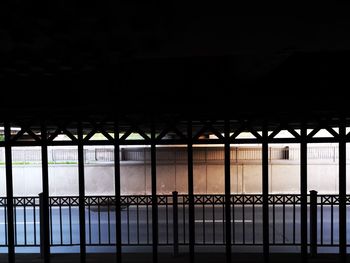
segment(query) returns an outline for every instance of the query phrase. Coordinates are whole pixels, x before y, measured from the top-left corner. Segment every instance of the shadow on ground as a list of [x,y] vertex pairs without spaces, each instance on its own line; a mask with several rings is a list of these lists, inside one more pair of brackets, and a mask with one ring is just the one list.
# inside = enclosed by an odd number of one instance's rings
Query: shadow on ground
[[[198,253],[195,258],[195,262],[208,263],[226,262],[225,255],[222,253]],[[248,254],[232,254],[232,262],[240,262],[244,263],[263,262],[263,255],[256,253],[252,253]],[[129,253],[123,255],[123,263],[133,263],[135,262],[152,263],[152,254],[145,254],[139,253],[135,254]],[[79,254],[51,254],[51,263],[73,263],[79,262]],[[300,255],[294,254],[272,254],[270,257],[270,262],[284,262],[297,263],[302,261]],[[86,260],[88,262],[93,263],[93,262],[116,263],[115,254],[88,254]],[[171,254],[159,253],[159,262],[175,263],[182,262],[189,262],[188,254],[181,254],[175,258]],[[39,254],[16,254],[16,263],[27,262],[32,263],[43,262]],[[309,258],[309,262],[339,262],[339,256],[334,254],[321,254],[314,258]],[[7,255],[3,253],[0,257],[0,262],[7,262]]]

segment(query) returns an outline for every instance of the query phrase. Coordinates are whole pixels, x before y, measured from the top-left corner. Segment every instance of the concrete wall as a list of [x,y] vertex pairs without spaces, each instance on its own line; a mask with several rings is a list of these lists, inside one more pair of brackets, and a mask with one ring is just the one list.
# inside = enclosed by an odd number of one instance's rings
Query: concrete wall
[[[271,163],[269,167],[269,193],[299,193],[300,169],[299,164],[286,162]],[[137,163],[123,163],[121,167],[121,194],[151,194],[151,172],[149,164]],[[231,165],[231,187],[232,193],[261,193],[262,184],[261,165],[257,163],[240,163]],[[194,164],[194,192],[200,194],[215,194],[224,192],[224,167],[222,163],[203,164]],[[114,168],[112,164],[86,164],[85,169],[85,185],[86,195],[114,195]],[[49,165],[49,185],[50,195],[78,195],[78,165]],[[157,169],[157,190],[159,194],[168,194],[175,190],[181,193],[187,193],[187,164],[158,164]],[[338,193],[338,163],[316,163],[308,165],[308,190],[314,189],[322,193]],[[41,165],[13,165],[13,174],[14,196],[35,196],[42,191],[41,184]],[[6,186],[5,167],[0,165],[0,196],[6,196]],[[350,194],[350,178],[348,175],[347,187]],[[346,168],[349,172],[350,164]]]

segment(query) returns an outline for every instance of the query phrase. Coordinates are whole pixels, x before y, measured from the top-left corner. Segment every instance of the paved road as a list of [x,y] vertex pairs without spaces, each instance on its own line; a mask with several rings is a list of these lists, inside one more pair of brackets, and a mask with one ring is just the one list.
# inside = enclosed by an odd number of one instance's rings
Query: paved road
[[[223,244],[225,236],[225,225],[223,221],[223,206],[214,207],[210,206],[198,206],[195,210],[195,237],[198,249],[209,244]],[[122,242],[134,245],[140,244],[142,245],[151,244],[152,238],[152,214],[151,207],[139,206],[137,210],[134,206],[122,211]],[[86,238],[87,244],[92,245],[100,243],[107,245],[103,248],[88,248],[93,251],[113,251],[114,248],[106,246],[115,243],[115,218],[114,211],[92,209],[86,209]],[[246,206],[243,211],[242,207],[237,206],[232,217],[232,236],[235,244],[262,244],[262,208],[255,205],[254,216],[252,206]],[[284,212],[282,206],[276,206],[274,215],[272,207],[270,209],[270,242],[278,244],[300,242],[300,210],[297,206],[294,212],[292,206],[286,206]],[[69,244],[79,244],[79,212],[77,207],[72,208],[69,216],[69,210],[66,206],[60,210],[52,207],[52,245]],[[16,241],[18,245],[30,245],[39,244],[40,234],[39,212],[37,208],[34,219],[33,208],[27,207],[25,214],[23,208],[16,208]],[[322,239],[325,244],[331,244],[332,230],[334,244],[338,243],[338,211],[335,206],[333,212],[333,231],[331,226],[331,208],[326,206],[323,210],[323,228]],[[170,205],[167,214],[165,207],[159,207],[159,240],[160,244],[172,243],[173,237],[172,213]],[[180,207],[178,215],[179,221],[179,243],[188,243],[188,212]],[[0,244],[5,245],[5,232],[4,209],[0,209]],[[78,247],[53,248],[53,250],[71,252],[78,251]],[[17,252],[36,252],[39,248],[17,248]],[[291,246],[287,249],[294,251],[299,251],[299,246]],[[321,237],[320,217],[319,219],[319,241]],[[149,250],[146,246],[142,251]],[[293,225],[293,218],[296,219]],[[350,234],[348,239],[350,244]]]

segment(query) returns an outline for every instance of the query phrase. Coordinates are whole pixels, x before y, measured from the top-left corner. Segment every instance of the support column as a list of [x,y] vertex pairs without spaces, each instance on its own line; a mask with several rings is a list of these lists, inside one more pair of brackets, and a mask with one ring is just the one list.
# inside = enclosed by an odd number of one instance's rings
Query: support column
[[189,121],[187,130],[188,142],[187,148],[188,156],[188,187],[189,209],[189,257],[190,255],[189,259],[190,263],[194,263],[195,259],[194,255],[195,233],[195,229],[194,202],[194,194],[193,187],[194,189],[193,174],[193,151],[192,130],[192,123],[193,122]]
[[224,151],[225,157],[224,155],[225,163],[225,204],[226,236],[226,262],[229,263],[231,262],[232,255],[231,238],[231,204],[230,200],[231,194],[231,190],[230,186],[231,186],[230,164],[230,132],[229,121],[226,120],[225,123],[225,153]]
[[43,209],[42,213],[43,217],[42,216],[43,222],[40,223],[43,224],[43,233],[41,242],[43,242],[43,251],[42,251],[44,258],[45,263],[50,263],[50,237],[49,232],[50,234],[49,219],[49,183],[48,176],[49,176],[48,169],[48,161],[47,136],[47,132],[45,124],[41,124],[41,141],[42,145],[41,146],[42,168],[42,190],[43,188],[42,197],[42,209]]
[[114,163],[115,175],[114,173],[115,179],[115,202],[116,208],[115,206],[116,212],[116,261],[117,263],[121,263],[122,259],[121,254],[122,254],[121,243],[121,204],[120,199],[121,201],[120,180],[120,151],[119,132],[119,128],[117,123],[115,123],[114,128]]
[[80,241],[80,261],[81,263],[85,263],[86,261],[86,250],[85,217],[85,187],[84,164],[84,159],[83,136],[83,130],[82,125],[83,124],[79,123],[78,128],[78,162],[79,184],[79,219]]
[[307,131],[305,125],[302,125],[301,130],[300,156],[300,183],[301,205],[301,256],[304,263],[308,261],[308,240],[307,242],[308,237],[307,232],[308,234],[307,209]]
[[5,152],[6,174],[6,183],[7,203],[6,201],[7,207],[7,216],[8,220],[7,221],[8,243],[8,263],[15,263],[15,257],[14,234],[14,224],[13,201],[13,187],[12,164],[12,158],[11,141],[10,143],[11,137],[11,130],[9,122],[5,122],[4,126],[5,130]]
[[263,207],[263,253],[264,261],[265,263],[269,262],[269,218],[268,189],[269,191],[268,184],[268,167],[269,163],[268,154],[268,132],[266,126],[263,127],[262,136],[262,141],[263,139],[262,146],[262,185]]
[[339,128],[339,134],[340,138],[339,143],[339,250],[341,262],[346,262],[347,256],[347,252],[346,241],[347,237],[346,235],[347,231],[346,218],[347,220],[346,205],[346,130],[345,123],[346,122],[342,121]]
[[153,263],[157,263],[158,261],[158,213],[157,192],[157,188],[156,167],[156,147],[155,128],[153,123],[152,122],[151,141],[151,175],[152,197],[152,233],[153,255]]

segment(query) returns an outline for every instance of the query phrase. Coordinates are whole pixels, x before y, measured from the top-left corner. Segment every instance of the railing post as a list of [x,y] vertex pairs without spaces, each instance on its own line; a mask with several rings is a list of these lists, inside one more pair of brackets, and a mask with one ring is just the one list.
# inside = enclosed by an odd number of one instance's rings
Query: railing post
[[153,263],[157,263],[158,261],[158,208],[157,187],[157,182],[156,149],[156,139],[154,123],[152,123],[151,140],[151,180],[152,202],[152,247],[153,259]]
[[81,121],[78,125],[78,173],[79,195],[79,224],[80,246],[80,263],[86,263],[86,235],[85,214],[85,178],[84,161],[87,157],[86,153],[86,149],[84,149],[83,138],[83,129]]
[[188,123],[187,132],[188,142],[187,147],[187,151],[188,157],[187,155],[188,165],[188,217],[189,223],[188,227],[189,231],[189,261],[190,263],[194,263],[195,261],[195,218],[194,195],[194,190],[193,167],[193,148],[192,127],[192,123],[190,120]]
[[307,138],[307,130],[304,123],[302,123],[301,131],[300,154],[300,192],[301,196],[300,213],[300,217],[301,223],[300,221],[301,241],[301,252],[302,262],[304,263],[308,262],[308,230],[307,207],[307,162],[308,158],[307,157],[308,153],[306,136]]
[[339,246],[340,262],[347,262],[347,219],[346,196],[346,181],[347,183],[346,174],[346,133],[346,128],[345,121],[346,120],[342,119],[339,128],[339,134],[340,138],[339,143],[339,157],[338,155],[339,161]]
[[173,201],[173,256],[176,257],[178,256],[179,249],[178,240],[178,193],[177,191],[173,191],[172,193]]
[[44,236],[44,232],[45,230],[43,222],[44,222],[44,217],[43,210],[44,212],[43,203],[43,193],[39,193],[39,207],[40,225],[40,252],[41,258],[44,258],[45,255],[44,254],[45,251],[44,246],[44,240],[45,240]]
[[224,175],[225,187],[224,185],[225,191],[225,226],[226,246],[225,250],[226,254],[226,261],[227,263],[231,263],[232,257],[232,249],[231,245],[232,241],[231,234],[231,201],[230,203],[231,195],[231,175],[230,171],[231,159],[230,153],[231,155],[230,140],[230,124],[228,120],[225,120],[225,130],[224,159]]
[[43,254],[45,263],[50,263],[50,237],[49,214],[49,183],[48,160],[48,156],[47,133],[47,128],[45,123],[42,123],[41,128],[41,156],[42,164],[41,162],[42,170],[42,206],[41,208],[43,221],[40,222],[43,228],[43,248],[44,252]]
[[269,177],[268,179],[269,173],[268,167],[269,165],[269,149],[271,154],[271,148],[268,147],[268,133],[266,125],[263,129],[262,156],[262,185],[263,207],[262,215],[263,219],[263,251],[264,263],[268,263],[270,261],[269,232]]
[[120,150],[119,131],[119,127],[117,122],[115,122],[114,129],[115,138],[114,141],[114,167],[115,175],[114,173],[115,179],[115,197],[116,201],[115,205],[116,205],[115,209],[116,209],[115,215],[116,221],[116,261],[119,263],[123,262],[122,261],[122,255],[121,234],[121,202],[120,198],[121,196],[120,169]]
[[13,183],[12,160],[13,162],[12,155],[13,153],[11,145],[11,126],[8,121],[4,123],[5,129],[5,159],[6,167],[5,165],[6,173],[6,194],[7,200],[6,198],[7,215],[8,247],[8,263],[15,263],[15,243],[14,234],[15,236],[14,227],[14,208],[13,187]]
[[315,257],[317,254],[317,191],[313,190],[311,190],[310,193],[310,253],[312,257]]

